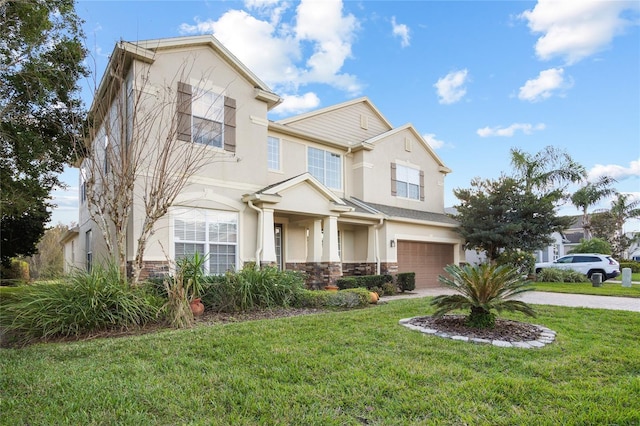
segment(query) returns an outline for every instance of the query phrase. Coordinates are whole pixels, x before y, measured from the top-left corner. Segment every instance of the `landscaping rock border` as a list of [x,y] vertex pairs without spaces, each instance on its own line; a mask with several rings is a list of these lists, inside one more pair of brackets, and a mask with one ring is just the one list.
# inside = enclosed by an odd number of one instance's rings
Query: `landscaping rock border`
[[540,332],[537,339],[533,340],[513,341],[509,341],[493,339],[486,339],[474,337],[470,337],[442,331],[434,328],[428,328],[410,323],[416,319],[425,317],[413,317],[399,320],[399,324],[412,330],[419,331],[424,334],[437,336],[443,338],[447,338],[452,340],[468,342],[478,344],[490,344],[494,346],[507,348],[514,347],[512,348],[532,349],[541,348],[555,341],[556,332],[546,327],[539,325],[529,324]]

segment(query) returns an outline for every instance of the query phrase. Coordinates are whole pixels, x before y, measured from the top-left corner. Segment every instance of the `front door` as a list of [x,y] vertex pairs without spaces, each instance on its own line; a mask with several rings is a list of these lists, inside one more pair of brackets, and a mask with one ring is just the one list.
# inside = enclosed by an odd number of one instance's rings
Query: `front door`
[[283,259],[283,228],[282,224],[274,224],[274,240],[275,244],[276,260],[277,266],[279,270],[284,270]]

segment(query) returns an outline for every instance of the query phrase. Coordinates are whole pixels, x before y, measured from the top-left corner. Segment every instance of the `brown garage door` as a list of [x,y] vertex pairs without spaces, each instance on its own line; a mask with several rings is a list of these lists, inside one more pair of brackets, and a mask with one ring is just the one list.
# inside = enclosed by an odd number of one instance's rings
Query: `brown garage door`
[[439,287],[438,276],[443,274],[443,268],[447,265],[453,263],[454,257],[454,246],[450,244],[429,243],[409,241],[398,241],[398,272],[416,272],[416,288],[428,288]]

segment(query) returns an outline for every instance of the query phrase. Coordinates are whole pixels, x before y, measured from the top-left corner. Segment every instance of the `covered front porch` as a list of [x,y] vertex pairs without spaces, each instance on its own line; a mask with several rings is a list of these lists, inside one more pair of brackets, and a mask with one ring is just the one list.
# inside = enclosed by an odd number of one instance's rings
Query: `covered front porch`
[[243,201],[258,215],[258,224],[255,259],[261,265],[277,265],[280,269],[301,271],[307,274],[307,285],[312,288],[320,288],[332,284],[343,275],[367,275],[381,273],[379,231],[384,219],[366,212],[358,213],[358,206],[339,198],[309,174],[305,173],[243,197]]

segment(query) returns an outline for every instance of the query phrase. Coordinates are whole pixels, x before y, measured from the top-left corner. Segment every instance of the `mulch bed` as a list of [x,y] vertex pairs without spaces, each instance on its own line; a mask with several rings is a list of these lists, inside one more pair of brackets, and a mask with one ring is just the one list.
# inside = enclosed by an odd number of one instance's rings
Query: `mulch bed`
[[494,328],[481,329],[469,327],[465,325],[465,316],[461,315],[446,315],[441,317],[435,317],[429,316],[413,318],[409,323],[421,327],[434,329],[447,334],[474,338],[512,342],[532,341],[538,339],[542,332],[536,325],[498,318]]

